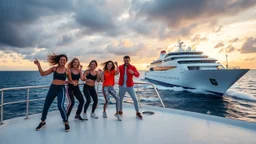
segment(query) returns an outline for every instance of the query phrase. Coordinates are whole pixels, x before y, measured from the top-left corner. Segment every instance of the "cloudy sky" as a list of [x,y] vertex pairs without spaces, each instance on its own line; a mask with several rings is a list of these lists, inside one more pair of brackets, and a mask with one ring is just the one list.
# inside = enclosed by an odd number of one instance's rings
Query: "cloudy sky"
[[183,40],[186,45],[203,52],[211,57],[217,58],[221,63],[225,64],[225,51],[229,56],[229,62],[230,66],[239,66],[242,68],[247,68],[256,69],[256,0],[0,0],[0,70],[34,70],[37,68],[32,62],[34,58],[40,59],[44,68],[50,67],[45,61],[49,53],[66,53],[70,59],[75,57],[79,58],[84,65],[89,63],[89,61],[95,59],[100,63],[110,59],[122,63],[122,57],[125,55],[131,55],[132,63],[140,69],[145,69],[146,65],[158,57],[161,50],[175,51],[174,45],[179,37]]

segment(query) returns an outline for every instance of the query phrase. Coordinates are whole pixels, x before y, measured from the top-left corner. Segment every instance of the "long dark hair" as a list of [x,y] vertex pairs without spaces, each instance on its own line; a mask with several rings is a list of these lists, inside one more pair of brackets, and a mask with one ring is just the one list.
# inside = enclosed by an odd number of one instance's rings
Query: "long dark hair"
[[101,64],[104,66],[103,70],[106,71],[104,70],[108,70],[107,67],[108,63],[112,63],[112,68],[110,69],[111,71],[115,69],[115,66],[113,61],[110,60]]
[[96,65],[97,68],[98,64],[96,60],[92,60],[87,67],[90,68],[91,64],[94,62]]
[[72,60],[68,65],[68,69],[72,68],[73,66],[74,61],[77,60],[78,62],[78,67],[76,68],[79,68],[80,64],[80,60],[79,62],[78,58],[73,58]]
[[47,60],[48,62],[51,66],[59,64],[59,61],[61,57],[65,57],[67,62],[68,60],[68,59],[66,55],[65,54],[61,54],[57,55],[53,53],[54,54],[48,55]]

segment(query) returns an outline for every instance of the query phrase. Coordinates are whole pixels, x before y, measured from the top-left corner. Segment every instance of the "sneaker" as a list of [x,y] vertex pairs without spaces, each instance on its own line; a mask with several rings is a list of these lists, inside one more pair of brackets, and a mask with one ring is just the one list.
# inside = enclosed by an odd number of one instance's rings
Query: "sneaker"
[[79,120],[84,121],[84,120],[80,115],[76,115],[75,118],[77,120]]
[[103,118],[107,118],[107,112],[103,112]]
[[124,113],[121,111],[118,112],[120,116],[121,115]]
[[120,115],[116,113],[116,114],[113,115],[118,119],[118,121],[122,121],[121,116]]
[[83,119],[86,120],[88,120],[87,114],[85,112],[83,115]]
[[70,127],[68,123],[65,123],[65,130],[67,133],[70,129]]
[[40,122],[36,129],[36,131],[39,131],[40,130],[46,126],[46,122]]
[[91,117],[95,119],[99,119],[98,118],[95,113],[91,113]]
[[136,115],[139,119],[143,119],[142,115],[138,112],[137,111]]

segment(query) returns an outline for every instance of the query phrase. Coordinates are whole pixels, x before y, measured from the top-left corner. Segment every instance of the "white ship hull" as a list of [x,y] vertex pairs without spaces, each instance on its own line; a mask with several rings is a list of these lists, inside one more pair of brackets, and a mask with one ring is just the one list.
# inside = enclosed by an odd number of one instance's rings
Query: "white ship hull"
[[158,83],[169,86],[180,86],[185,88],[198,89],[206,91],[212,92],[218,95],[222,95],[239,79],[246,73],[250,70],[248,69],[234,69],[212,70],[193,70],[181,71],[177,69],[172,69],[174,70],[162,71],[150,71],[145,73],[145,78],[149,80],[158,82]]

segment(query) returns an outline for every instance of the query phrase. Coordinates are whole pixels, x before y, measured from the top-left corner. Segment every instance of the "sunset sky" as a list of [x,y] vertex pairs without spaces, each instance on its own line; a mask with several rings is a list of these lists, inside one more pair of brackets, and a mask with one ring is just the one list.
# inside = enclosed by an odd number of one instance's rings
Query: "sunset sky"
[[34,58],[39,59],[44,69],[50,67],[45,61],[48,54],[55,53],[59,54],[63,53],[67,54],[70,60],[75,57],[79,58],[83,65],[88,64],[90,60],[94,59],[101,63],[107,60],[113,60],[122,63],[122,57],[130,54],[132,62],[137,68],[141,70],[145,69],[147,64],[153,60],[158,58],[161,50],[176,51],[175,47],[178,37],[188,46],[203,52],[211,57],[218,59],[225,66],[225,50],[228,53],[230,66],[240,66],[240,68],[245,68],[256,69],[256,0],[0,0],[0,70],[36,70],[36,66],[32,63]]

